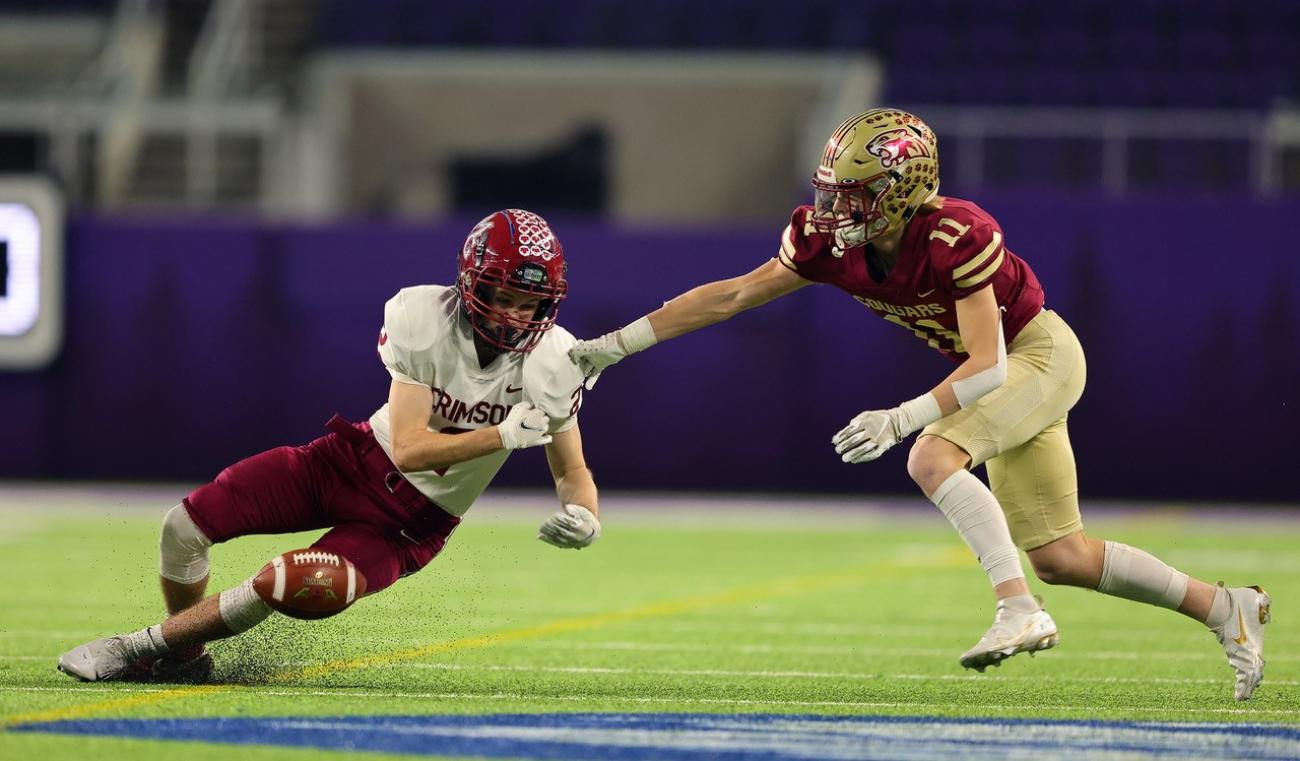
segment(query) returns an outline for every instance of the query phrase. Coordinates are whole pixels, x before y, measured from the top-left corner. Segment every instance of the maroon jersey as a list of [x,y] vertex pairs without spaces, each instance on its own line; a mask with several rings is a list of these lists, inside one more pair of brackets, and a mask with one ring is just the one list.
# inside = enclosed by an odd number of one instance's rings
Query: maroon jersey
[[1003,309],[1004,336],[1008,344],[1041,310],[1045,301],[1042,289],[1031,268],[1004,246],[1000,225],[986,212],[971,202],[945,196],[942,209],[918,211],[905,228],[895,266],[879,282],[871,276],[865,246],[842,252],[833,251],[831,235],[814,232],[811,223],[812,206],[797,207],[784,233],[779,254],[781,262],[807,280],[831,284],[843,290],[887,320],[904,327],[956,362],[967,358],[958,330],[955,302],[991,284],[999,307]]

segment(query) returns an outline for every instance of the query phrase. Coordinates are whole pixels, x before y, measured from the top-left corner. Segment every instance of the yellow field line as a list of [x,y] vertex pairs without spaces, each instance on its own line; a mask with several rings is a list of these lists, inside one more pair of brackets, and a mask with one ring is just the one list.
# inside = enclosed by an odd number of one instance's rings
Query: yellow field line
[[153,704],[179,698],[229,691],[236,688],[232,684],[188,687],[99,701],[76,706],[9,716],[0,721],[0,728],[23,724],[65,720],[112,710],[117,710]]
[[[893,560],[821,574],[783,579],[745,586],[710,594],[644,605],[626,610],[572,618],[369,656],[283,670],[271,678],[289,680],[308,679],[344,671],[387,665],[435,654],[452,652],[544,637],[560,633],[593,629],[624,622],[675,615],[709,607],[809,592],[891,576],[908,569],[944,567],[971,563],[969,553],[963,548],[953,547],[924,558],[903,562]],[[187,687],[98,701],[77,706],[14,715],[0,719],[0,728],[21,724],[64,720],[191,697],[196,697],[244,689],[243,685],[210,685]]]

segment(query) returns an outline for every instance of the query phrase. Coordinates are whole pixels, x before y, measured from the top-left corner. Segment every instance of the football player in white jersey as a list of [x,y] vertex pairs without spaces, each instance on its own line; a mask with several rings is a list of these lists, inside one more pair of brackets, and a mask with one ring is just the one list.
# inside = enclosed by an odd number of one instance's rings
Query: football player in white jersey
[[561,508],[541,525],[537,537],[557,547],[581,549],[600,538],[596,485],[585,462],[576,416],[582,402],[582,375],[566,357],[574,337],[554,324],[560,303],[568,293],[563,246],[542,216],[513,208],[489,215],[471,231],[460,252],[456,286],[419,286],[403,289],[387,303],[377,350],[391,377],[387,400],[366,423],[352,424],[336,415],[328,424],[330,433],[303,446],[275,448],[232,465],[169,511],[162,524],[160,576],[169,618],[136,632],[94,640],[61,655],[58,669],[80,680],[204,681],[213,665],[204,643],[248,631],[272,613],[249,579],[237,586],[205,598],[209,572],[208,547],[238,536],[330,528],[311,548],[347,558],[364,578],[367,594],[374,594],[429,563],[514,449],[544,445]]

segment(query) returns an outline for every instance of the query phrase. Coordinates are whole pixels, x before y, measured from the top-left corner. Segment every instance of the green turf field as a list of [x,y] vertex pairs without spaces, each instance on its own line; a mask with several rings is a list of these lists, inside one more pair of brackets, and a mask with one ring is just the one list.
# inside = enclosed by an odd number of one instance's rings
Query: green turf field
[[[981,635],[992,616],[991,596],[979,567],[933,508],[916,499],[914,515],[849,510],[808,512],[804,521],[766,509],[747,516],[733,500],[724,512],[687,500],[662,513],[643,506],[622,515],[616,494],[603,499],[604,538],[589,551],[559,551],[533,539],[543,511],[474,511],[432,566],[331,620],[312,624],[274,617],[254,632],[214,646],[220,684],[203,687],[76,683],[53,668],[58,653],[89,639],[154,623],[160,616],[156,571],[157,511],[25,509],[10,498],[0,509],[0,721],[11,728],[28,722],[111,718],[494,714],[574,712],[871,715],[1300,724],[1300,634],[1292,603],[1300,592],[1300,526],[1295,513],[1266,520],[1207,520],[1176,510],[1091,520],[1092,533],[1139,545],[1201,579],[1264,585],[1274,600],[1265,681],[1247,704],[1232,701],[1232,674],[1216,641],[1202,626],[1171,613],[1083,591],[1035,584],[1061,629],[1061,646],[1032,658],[1022,654],[984,675],[962,672],[955,658]],[[163,741],[76,737],[0,732],[0,758],[134,758],[157,752]],[[232,585],[256,570],[271,554],[309,544],[311,534],[290,538],[248,537],[214,549],[213,590]],[[318,750],[251,747],[239,751],[244,758],[305,758]],[[229,758],[229,746],[186,743],[190,758]]]

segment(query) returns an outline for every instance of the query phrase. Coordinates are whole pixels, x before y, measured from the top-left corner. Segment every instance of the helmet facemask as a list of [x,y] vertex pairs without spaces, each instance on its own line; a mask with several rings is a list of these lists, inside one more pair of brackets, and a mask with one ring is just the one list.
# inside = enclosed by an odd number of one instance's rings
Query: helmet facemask
[[901,229],[921,206],[935,197],[938,190],[938,143],[933,131],[914,115],[893,109],[873,109],[850,118],[839,126],[828,141],[812,183],[815,190],[813,224],[816,231],[833,236],[836,251],[842,252],[888,236]]
[[[540,267],[525,263],[509,278],[500,268],[490,267],[479,270],[469,270],[462,274],[460,289],[461,297],[470,325],[479,338],[498,350],[514,352],[527,352],[534,348],[546,332],[554,325],[558,312],[559,302],[566,296],[566,284],[550,285],[545,282],[545,271]],[[494,296],[500,288],[528,297],[539,298],[538,306],[529,318],[521,318],[496,306]]]
[[[491,214],[476,225],[466,239],[459,256],[457,286],[461,306],[479,342],[498,351],[529,352],[555,323],[559,303],[567,294],[567,269],[562,246],[545,220],[535,213],[518,209],[507,209]],[[520,318],[517,309],[504,310],[495,303],[498,288],[540,300],[530,317]]]
[[832,182],[821,179],[824,172],[820,169],[811,182],[815,190],[813,226],[816,231],[833,236],[836,248],[842,251],[861,246],[892,231],[892,227],[880,207],[881,200],[887,197],[900,180],[895,172],[883,172],[861,181]]

